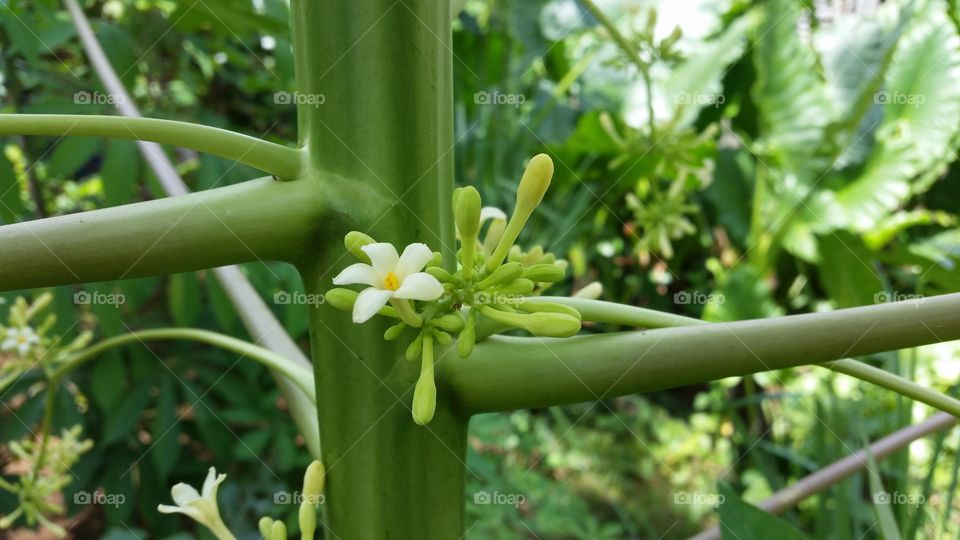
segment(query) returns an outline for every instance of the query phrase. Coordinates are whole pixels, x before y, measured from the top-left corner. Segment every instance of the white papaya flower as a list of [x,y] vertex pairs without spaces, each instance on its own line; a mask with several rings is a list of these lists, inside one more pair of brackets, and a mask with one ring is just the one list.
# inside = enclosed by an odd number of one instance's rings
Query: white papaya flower
[[235,538],[223,522],[218,508],[217,497],[218,486],[227,478],[225,474],[217,475],[214,467],[210,467],[200,493],[193,487],[184,483],[177,483],[171,490],[171,495],[177,506],[163,505],[158,505],[158,511],[165,514],[180,513],[188,516],[206,527],[220,540],[235,540]]
[[392,299],[400,299],[429,301],[438,299],[443,294],[443,287],[435,277],[421,271],[433,256],[432,250],[422,242],[408,245],[400,257],[393,245],[388,243],[373,243],[360,247],[370,259],[372,264],[356,263],[346,268],[332,280],[335,285],[365,284],[370,286],[358,294],[354,305],[352,318],[354,323],[363,323],[370,319]]
[[15,350],[19,356],[24,357],[29,353],[31,347],[39,343],[39,337],[30,326],[8,328],[4,341],[0,345],[0,350],[7,352]]

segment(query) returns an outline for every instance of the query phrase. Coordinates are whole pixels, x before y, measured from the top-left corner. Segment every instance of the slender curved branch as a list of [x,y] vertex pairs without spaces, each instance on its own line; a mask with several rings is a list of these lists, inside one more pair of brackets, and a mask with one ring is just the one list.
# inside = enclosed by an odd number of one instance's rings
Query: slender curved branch
[[84,282],[94,282],[180,272],[242,262],[262,260],[294,260],[311,251],[323,205],[312,181],[308,179],[282,183],[266,178],[187,195],[8,225],[0,227],[0,291]]
[[637,332],[582,336],[560,339],[493,337],[477,345],[469,361],[447,361],[440,364],[438,373],[467,411],[476,413],[558,405],[670,388],[730,377],[957,339],[960,335],[960,293],[926,298],[918,303],[896,303],[768,319],[678,327]]
[[[254,341],[308,368],[312,366],[311,362],[286,331],[238,267],[233,265],[213,269],[213,271]],[[112,67],[78,3],[74,0],[63,0],[70,13],[84,49],[92,66],[108,92],[124,97],[117,107],[123,115],[129,117],[139,117],[140,113]],[[314,458],[319,458],[321,454],[317,408],[293,382],[280,374],[272,371],[272,375],[289,402],[291,415],[305,439],[307,447]],[[163,188],[171,196],[188,194],[189,190],[162,149],[156,143],[137,141],[138,147]]]
[[698,325],[711,323],[702,320],[645,308],[604,301],[569,297],[555,297],[544,296],[540,297],[529,297],[524,300],[528,303],[547,302],[566,305],[579,311],[584,320],[644,328],[666,328],[680,326]]
[[305,153],[301,150],[291,148],[227,130],[192,123],[148,118],[129,118],[120,116],[39,114],[0,114],[0,135],[94,136],[137,140],[174,145],[216,155],[252,166],[284,180],[294,179],[302,173]]
[[190,328],[164,328],[138,331],[108,338],[72,356],[56,368],[51,375],[51,379],[59,379],[68,372],[96,358],[112,348],[154,340],[188,340],[200,342],[230,351],[246,357],[282,374],[292,381],[315,403],[316,397],[313,376],[311,372],[287,358],[257,345],[222,334],[210,331]]
[[932,390],[903,377],[861,362],[850,359],[842,359],[818,365],[843,374],[863,380],[888,389],[951,414],[960,418],[960,401],[946,394]]
[[[955,426],[959,420],[947,413],[938,413],[919,423],[905,427],[872,443],[869,447],[869,453],[864,449],[851,454],[820,469],[785,488],[776,492],[756,505],[761,509],[774,514],[781,514],[805,499],[821,491],[866,468],[869,464],[868,454],[879,460],[907,447],[914,441],[939,431]],[[691,538],[691,540],[721,540],[720,527],[712,527]]]

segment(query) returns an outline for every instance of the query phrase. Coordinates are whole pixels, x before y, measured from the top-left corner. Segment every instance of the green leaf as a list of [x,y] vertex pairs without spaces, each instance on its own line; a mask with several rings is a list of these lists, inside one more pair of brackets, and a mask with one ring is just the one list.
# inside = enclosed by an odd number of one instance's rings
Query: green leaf
[[171,275],[168,287],[168,299],[170,312],[175,324],[184,327],[194,326],[200,317],[202,305],[200,301],[201,289],[196,273],[190,272]]
[[730,485],[719,481],[718,486],[722,501],[719,508],[720,527],[723,540],[764,540],[770,538],[777,538],[777,540],[803,540],[807,538],[803,533],[786,521],[745,502],[738,495]]
[[103,412],[112,412],[115,406],[126,390],[127,372],[125,363],[120,355],[115,352],[109,352],[93,363],[92,382],[92,396]]
[[764,280],[760,279],[753,267],[744,263],[734,267],[717,277],[717,284],[711,300],[707,302],[703,312],[703,319],[715,322],[721,322],[763,318],[781,315],[782,311],[772,299],[770,287]]
[[102,178],[104,192],[107,204],[112,206],[132,202],[140,172],[140,158],[136,143],[131,141],[117,139],[109,141],[100,173]]
[[819,273],[820,280],[836,308],[854,307],[876,303],[877,296],[885,291],[884,284],[874,267],[875,257],[858,236],[843,231],[839,231],[819,238],[819,251],[821,258]]
[[142,383],[130,390],[122,400],[117,408],[109,414],[104,422],[103,436],[100,444],[106,446],[118,441],[129,435],[137,423],[150,398],[146,383]]
[[0,218],[5,223],[15,223],[24,211],[20,189],[20,184],[11,162],[0,152]]
[[103,139],[87,137],[65,137],[59,141],[50,158],[48,174],[54,177],[68,179],[100,149]]
[[165,479],[173,469],[179,458],[181,447],[177,439],[181,431],[176,409],[176,395],[174,385],[174,380],[170,377],[164,377],[160,385],[160,393],[156,405],[156,415],[151,427],[152,447],[150,455],[153,462],[161,479]]
[[870,450],[869,443],[864,445],[868,461],[868,465],[867,470],[873,506],[877,514],[877,520],[882,537],[886,540],[901,540],[900,530],[891,508],[891,503],[890,494],[885,490],[878,472],[878,466]]
[[955,158],[955,139],[960,129],[960,39],[941,2],[929,2],[913,21],[897,49],[888,73],[883,92],[877,95],[884,113],[883,122],[877,131],[878,144],[860,177],[839,191],[837,199],[847,213],[849,221],[859,231],[869,231],[887,214],[901,205],[933,179]]

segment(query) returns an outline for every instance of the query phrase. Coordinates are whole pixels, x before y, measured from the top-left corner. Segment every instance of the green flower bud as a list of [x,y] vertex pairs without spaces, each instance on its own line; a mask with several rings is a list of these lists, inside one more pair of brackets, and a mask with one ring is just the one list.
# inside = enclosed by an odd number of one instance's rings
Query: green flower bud
[[540,259],[540,263],[545,264],[551,264],[555,262],[557,257],[553,254],[548,252],[544,254],[542,258]]
[[[340,288],[334,288],[325,293],[324,298],[326,303],[339,310],[344,311],[352,311],[354,304],[359,293],[350,289]],[[401,318],[396,310],[391,306],[386,306],[378,312],[378,314],[394,318]]]
[[603,287],[601,283],[595,281],[585,286],[572,296],[575,298],[592,299],[598,299],[602,295]]
[[456,225],[460,234],[463,245],[475,245],[480,225],[481,200],[479,192],[472,186],[459,188],[454,191],[454,204],[453,208]]
[[558,267],[554,264],[535,264],[524,269],[522,276],[536,282],[555,282],[563,279],[565,274],[564,270]]
[[307,469],[304,476],[303,489],[304,496],[312,498],[317,498],[323,493],[324,489],[326,472],[323,463],[319,460],[313,460]]
[[491,291],[496,295],[526,295],[532,293],[535,287],[535,284],[532,280],[523,278],[518,278],[507,284],[496,288]]
[[544,252],[543,247],[539,245],[535,245],[530,251],[526,253],[522,261],[525,266],[530,266],[535,264],[539,262],[543,256]]
[[522,262],[524,257],[524,253],[522,249],[517,245],[513,245],[510,249],[508,253],[507,260],[510,262]]
[[420,357],[422,347],[423,335],[421,332],[415,339],[408,347],[405,352],[405,356],[408,361],[413,361],[419,357]]
[[264,516],[259,520],[258,527],[260,533],[263,538],[267,539],[271,538],[271,532],[274,521],[271,517]]
[[514,215],[525,213],[528,217],[540,203],[550,184],[555,169],[551,158],[545,154],[538,154],[531,159],[527,166],[521,179],[517,195],[517,200]]
[[485,289],[498,284],[508,283],[520,277],[523,271],[523,267],[521,263],[517,262],[512,262],[503,265],[494,270],[491,274],[482,280],[477,286],[481,289]]
[[435,320],[434,322],[436,326],[448,332],[455,333],[461,331],[464,327],[464,322],[462,317],[456,314],[449,314]]
[[444,346],[448,346],[452,343],[452,339],[449,333],[440,331],[434,331],[433,336],[439,344]]
[[545,312],[524,314],[508,313],[485,306],[480,307],[482,314],[497,322],[511,326],[523,329],[535,335],[547,337],[569,337],[578,333],[580,329],[580,321],[576,318],[566,314]]
[[358,231],[351,231],[345,235],[344,244],[347,251],[362,262],[370,264],[370,260],[366,253],[360,248],[366,245],[376,243],[376,241],[370,236]]
[[442,283],[454,282],[455,280],[454,276],[439,266],[427,267],[426,272],[436,278]]
[[442,267],[442,254],[437,251],[433,252],[433,256],[427,264],[428,267]]
[[517,306],[520,310],[529,313],[540,313],[544,312],[553,313],[562,313],[573,317],[582,322],[582,316],[580,312],[573,307],[557,303],[536,300],[519,303]]
[[488,228],[483,241],[483,251],[487,258],[493,253],[502,237],[506,227],[506,221],[496,219],[491,222]]
[[415,388],[412,406],[412,415],[415,422],[419,425],[425,425],[431,421],[434,415],[436,406],[436,387],[434,379],[433,362],[433,342],[431,336],[425,336],[423,340],[423,349],[421,372]]
[[554,169],[552,160],[545,154],[539,154],[531,159],[522,177],[518,190],[515,208],[508,224],[491,257],[487,260],[486,265],[488,271],[492,271],[501,264],[508,251],[513,245],[520,232],[534,210],[540,203],[550,184]]
[[392,341],[398,338],[407,326],[405,323],[401,322],[388,328],[384,333],[384,339],[387,341]]
[[269,538],[271,540],[287,540],[287,532],[285,524],[281,521],[277,520],[273,524],[270,531],[271,535]]
[[314,540],[317,522],[316,508],[310,501],[305,501],[300,504],[298,519],[301,532],[301,540]]

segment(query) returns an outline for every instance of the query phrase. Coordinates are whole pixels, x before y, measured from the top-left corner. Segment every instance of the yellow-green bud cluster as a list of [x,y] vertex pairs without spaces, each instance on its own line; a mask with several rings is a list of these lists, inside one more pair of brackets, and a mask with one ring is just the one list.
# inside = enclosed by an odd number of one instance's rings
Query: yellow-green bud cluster
[[[319,505],[323,500],[323,493],[325,481],[325,468],[321,461],[315,460],[308,467],[305,472],[301,494],[302,498],[298,511],[298,521],[301,540],[314,540],[317,527],[317,514]],[[266,540],[287,540],[287,528],[283,521],[264,516],[258,521],[258,528],[262,537]]]
[[[526,299],[565,278],[567,263],[537,245],[527,251],[514,244],[524,226],[543,198],[553,176],[553,162],[546,154],[540,154],[531,159],[521,179],[513,212],[509,219],[497,209],[483,208],[480,193],[473,187],[458,188],[453,194],[454,219],[460,244],[455,271],[443,267],[441,255],[437,252],[424,270],[442,284],[444,292],[436,301],[420,303],[420,311],[407,313],[390,306],[380,309],[379,315],[400,320],[386,329],[383,335],[386,341],[406,339],[405,356],[409,361],[421,359],[420,375],[415,386],[411,409],[414,421],[421,425],[428,423],[435,415],[437,390],[434,378],[435,347],[452,346],[455,337],[457,354],[464,359],[472,353],[477,337],[496,332],[517,329],[539,336],[566,337],[578,334],[582,318],[574,308],[541,301],[527,303]],[[352,311],[358,293],[347,289],[333,289],[326,293],[326,304],[344,311]],[[361,248],[376,241],[369,236],[355,231],[346,235],[345,248],[363,262],[370,262]]]

